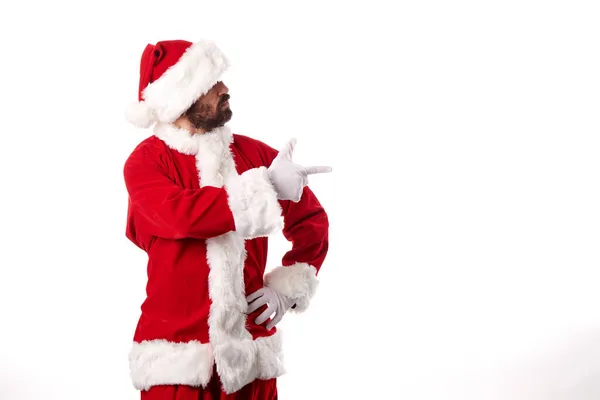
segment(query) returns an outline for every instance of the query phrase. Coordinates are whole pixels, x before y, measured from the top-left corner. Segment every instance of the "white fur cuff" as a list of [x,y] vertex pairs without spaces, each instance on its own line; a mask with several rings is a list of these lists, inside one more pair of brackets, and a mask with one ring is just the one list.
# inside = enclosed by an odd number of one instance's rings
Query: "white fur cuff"
[[277,198],[277,194],[268,176],[267,167],[252,168],[226,183],[226,188],[229,195],[229,204],[233,214],[237,232],[245,239],[251,239],[272,234],[283,228],[283,221],[282,210]]
[[296,307],[292,310],[296,312],[304,312],[308,307],[311,299],[315,293],[318,286],[318,280],[316,276],[316,268],[306,263],[297,263],[289,266],[280,266],[274,269],[265,275],[264,281],[266,286],[287,297],[296,301]]
[[205,386],[211,378],[214,362],[211,345],[195,341],[184,343],[174,343],[161,339],[139,342],[134,343],[129,355],[130,374],[134,387],[139,390],[146,390],[155,385],[172,384],[179,384],[193,386]]

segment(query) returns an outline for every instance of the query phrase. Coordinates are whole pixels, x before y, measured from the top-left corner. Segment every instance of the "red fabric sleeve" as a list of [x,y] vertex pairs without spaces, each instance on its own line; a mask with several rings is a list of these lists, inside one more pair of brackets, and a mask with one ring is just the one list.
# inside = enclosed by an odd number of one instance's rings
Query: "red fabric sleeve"
[[207,187],[196,189],[186,189],[172,182],[159,164],[152,156],[146,148],[141,147],[132,153],[125,163],[124,168],[125,184],[129,195],[131,208],[146,220],[148,233],[154,236],[170,239],[179,239],[188,238],[205,239],[221,235],[235,229],[235,224],[232,212],[228,203],[228,195],[225,188]]
[[287,266],[299,263],[306,263],[315,267],[319,271],[325,259],[328,249],[328,232],[329,224],[327,215],[314,193],[307,187],[305,187],[301,199],[297,204],[291,201],[281,201],[282,205],[284,218],[284,229],[281,231],[288,241],[292,242],[292,249],[285,253],[282,259],[282,265]]

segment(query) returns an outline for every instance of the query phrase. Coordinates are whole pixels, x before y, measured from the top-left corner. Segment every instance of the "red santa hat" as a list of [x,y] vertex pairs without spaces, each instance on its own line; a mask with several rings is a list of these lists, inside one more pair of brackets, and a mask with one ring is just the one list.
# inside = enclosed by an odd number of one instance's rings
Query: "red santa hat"
[[205,40],[194,43],[183,40],[158,41],[155,45],[148,44],[142,54],[140,66],[140,76],[138,101],[130,105],[125,112],[126,119],[137,127],[146,128],[157,122],[173,122],[185,112],[197,99],[210,90],[229,66],[229,61],[213,42]]

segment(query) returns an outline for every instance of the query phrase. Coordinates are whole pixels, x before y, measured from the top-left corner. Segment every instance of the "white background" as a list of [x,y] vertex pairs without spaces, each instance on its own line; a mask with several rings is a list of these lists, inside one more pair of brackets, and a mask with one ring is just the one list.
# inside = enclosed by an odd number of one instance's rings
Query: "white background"
[[[249,135],[278,148],[293,136],[299,139],[294,158],[301,164],[332,165],[333,173],[314,176],[309,183],[330,215],[330,251],[320,275],[322,283],[308,313],[289,316],[282,321],[288,374],[279,380],[280,399],[472,399],[583,400],[600,398],[600,293],[598,289],[600,226],[600,7],[597,1],[445,1],[161,2],[147,1],[107,2],[6,2],[0,11],[1,46],[0,85],[2,118],[0,236],[0,400],[58,399],[138,399],[128,377],[127,355],[144,296],[146,256],[124,237],[127,196],[122,177],[122,164],[135,145],[150,133],[128,125],[123,116],[124,105],[136,99],[140,56],[145,44],[168,39],[215,39],[234,64],[223,80],[230,88],[234,132]],[[282,237],[273,239],[268,265],[276,266],[290,245]]]

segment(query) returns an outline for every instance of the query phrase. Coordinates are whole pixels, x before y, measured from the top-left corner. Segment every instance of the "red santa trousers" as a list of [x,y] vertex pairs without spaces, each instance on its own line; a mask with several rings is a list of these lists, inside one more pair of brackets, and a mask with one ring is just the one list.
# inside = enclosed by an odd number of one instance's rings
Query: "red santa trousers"
[[162,385],[154,386],[147,390],[141,392],[141,400],[277,400],[277,394],[276,379],[262,380],[258,379],[251,382],[236,392],[229,394],[224,393],[221,388],[221,383],[218,377],[217,373],[213,373],[212,377],[206,388],[181,385]]

